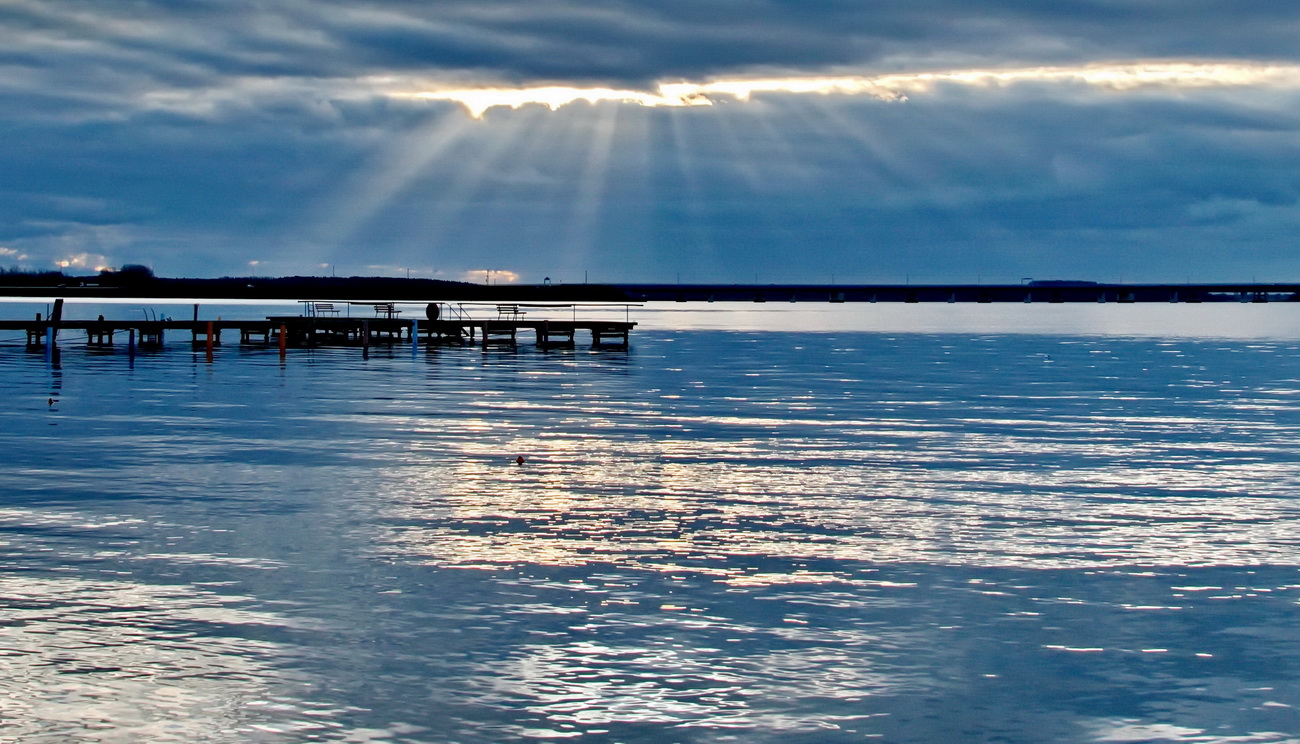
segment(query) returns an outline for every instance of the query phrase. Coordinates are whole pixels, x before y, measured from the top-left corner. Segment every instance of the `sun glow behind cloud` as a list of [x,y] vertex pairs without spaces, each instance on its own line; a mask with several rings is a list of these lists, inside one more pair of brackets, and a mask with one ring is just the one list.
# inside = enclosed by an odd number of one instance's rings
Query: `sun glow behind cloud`
[[392,95],[408,99],[452,101],[463,105],[474,118],[481,118],[488,109],[502,106],[514,109],[536,103],[552,110],[577,102],[619,102],[648,107],[710,106],[721,99],[747,101],[755,95],[769,93],[865,96],[894,102],[945,85],[990,87],[1022,83],[1076,84],[1119,91],[1147,88],[1178,89],[1241,86],[1300,87],[1300,66],[1235,62],[1184,62],[1150,61],[1063,67],[1041,67],[1006,69],[980,69],[870,76],[799,76],[663,83],[652,92],[629,89],[546,86],[527,88],[486,87],[396,92]]
[[[602,252],[614,244],[693,277],[736,273],[737,262],[725,254],[731,236],[715,227],[716,216],[732,208],[711,199],[720,192],[781,201],[789,194],[820,192],[830,159],[860,168],[855,184],[874,193],[893,194],[890,209],[937,201],[958,206],[987,197],[996,187],[982,187],[976,196],[963,184],[940,190],[949,156],[938,157],[854,118],[871,114],[839,105],[837,99],[885,100],[966,99],[985,92],[1011,105],[1057,97],[1094,99],[1136,90],[1178,98],[1221,90],[1286,100],[1277,94],[1300,89],[1300,67],[1269,64],[1149,61],[1087,66],[949,70],[873,76],[777,76],[666,83],[648,90],[554,86],[506,88],[441,87],[402,76],[358,78],[340,84],[348,97],[386,96],[412,102],[446,102],[465,108],[467,117],[441,105],[403,135],[389,140],[300,226],[311,261],[345,265],[350,247],[365,241],[386,252],[384,273],[405,274],[405,267],[444,266],[447,276],[494,284],[528,280],[578,281],[591,269],[600,278],[623,269],[602,261]],[[788,213],[778,209],[750,213],[744,230],[758,246],[787,230]],[[795,203],[790,212],[814,226],[839,224],[843,211],[830,199]],[[961,119],[941,122],[941,130],[954,142],[979,141],[978,125]],[[654,203],[673,218],[669,229],[656,222],[660,214],[637,206]],[[816,227],[800,232],[811,242],[837,239]],[[667,116],[637,115],[633,109],[667,108]],[[520,109],[516,115],[485,116],[494,107]],[[822,156],[836,142],[843,143],[843,156]],[[1010,162],[1021,155],[1015,149],[998,155],[998,162]],[[746,281],[759,281],[757,262],[753,271],[739,270]],[[770,105],[740,105],[768,95]],[[927,109],[927,120],[936,120],[942,108]]]

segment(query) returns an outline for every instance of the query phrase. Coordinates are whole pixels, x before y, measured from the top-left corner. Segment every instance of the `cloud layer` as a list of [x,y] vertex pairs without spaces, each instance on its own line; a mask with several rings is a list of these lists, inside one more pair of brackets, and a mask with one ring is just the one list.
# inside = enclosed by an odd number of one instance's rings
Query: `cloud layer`
[[491,269],[530,280],[555,279],[775,281],[1013,278],[1026,275],[1121,279],[1295,278],[1300,272],[1287,243],[1298,225],[1300,9],[1284,4],[1104,2],[868,3],[843,1],[591,2],[242,1],[6,0],[0,7],[0,259],[32,267],[143,261],[164,274],[379,272],[455,277]]
[[1196,63],[1148,61],[1128,64],[1095,64],[1066,67],[980,69],[871,76],[821,76],[719,79],[706,82],[659,83],[653,93],[639,90],[550,85],[509,88],[485,86],[410,92],[395,89],[393,96],[412,99],[454,101],[464,106],[474,118],[480,118],[490,109],[499,106],[515,108],[534,103],[553,110],[576,102],[597,103],[609,101],[651,107],[680,107],[712,105],[722,97],[748,102],[755,94],[769,93],[866,96],[883,100],[905,100],[909,94],[930,92],[944,85],[991,87],[1027,83],[1076,84],[1122,91],[1143,88],[1178,90],[1213,87],[1260,86],[1279,88],[1300,88],[1300,65],[1235,63]]

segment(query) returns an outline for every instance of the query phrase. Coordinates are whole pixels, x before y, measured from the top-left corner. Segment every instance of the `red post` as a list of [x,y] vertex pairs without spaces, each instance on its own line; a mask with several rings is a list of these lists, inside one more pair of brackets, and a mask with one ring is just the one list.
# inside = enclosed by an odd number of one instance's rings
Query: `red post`
[[213,361],[214,327],[214,323],[212,321],[208,321],[206,325],[206,356],[209,363]]
[[279,330],[279,353],[282,360],[286,355],[286,347],[287,339],[286,326],[281,323]]

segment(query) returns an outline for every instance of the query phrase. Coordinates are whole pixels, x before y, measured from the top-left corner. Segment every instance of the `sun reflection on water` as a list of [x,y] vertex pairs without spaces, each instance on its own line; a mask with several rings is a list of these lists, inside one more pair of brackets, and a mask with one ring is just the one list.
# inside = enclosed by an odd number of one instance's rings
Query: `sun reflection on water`
[[965,741],[1071,741],[1161,734],[1193,741],[1234,720],[1233,737],[1288,730],[1300,691],[1291,681],[1300,656],[1292,625],[1300,585],[1298,484],[1300,364],[1287,344],[1259,343],[1267,362],[1224,340],[896,335],[645,334],[626,352],[510,350],[317,350],[279,364],[251,354],[207,363],[176,349],[122,368],[122,359],[66,356],[57,410],[47,405],[53,374],[31,358],[0,362],[12,406],[0,409],[0,438],[9,459],[0,514],[1,714],[26,741],[517,741],[551,737],[592,741]]
[[151,586],[131,581],[92,581],[70,576],[26,579],[10,576],[0,579],[0,595],[5,598],[5,628],[0,637],[5,670],[0,688],[0,720],[6,721],[5,734],[15,741],[77,741],[94,731],[99,742],[238,741],[237,733],[274,720],[300,734],[319,728],[296,702],[289,716],[264,717],[256,707],[291,685],[276,669],[286,650],[277,644],[222,634],[221,627],[248,625],[281,626],[285,619],[239,607],[250,599],[223,596],[192,586]]

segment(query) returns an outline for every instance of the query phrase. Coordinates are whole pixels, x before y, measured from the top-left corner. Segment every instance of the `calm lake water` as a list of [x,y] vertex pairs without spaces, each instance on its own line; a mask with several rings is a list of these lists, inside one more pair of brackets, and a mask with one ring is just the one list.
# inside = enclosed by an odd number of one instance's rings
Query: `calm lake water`
[[1296,742],[1300,729],[1300,306],[800,307],[641,309],[630,350],[469,348],[292,350],[283,363],[273,349],[225,345],[210,364],[183,340],[158,353],[95,352],[66,336],[58,369],[18,345],[0,346],[0,742],[681,742]]

